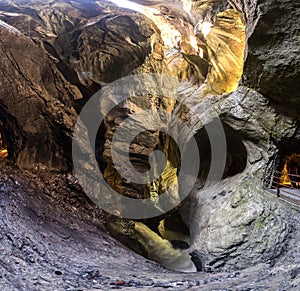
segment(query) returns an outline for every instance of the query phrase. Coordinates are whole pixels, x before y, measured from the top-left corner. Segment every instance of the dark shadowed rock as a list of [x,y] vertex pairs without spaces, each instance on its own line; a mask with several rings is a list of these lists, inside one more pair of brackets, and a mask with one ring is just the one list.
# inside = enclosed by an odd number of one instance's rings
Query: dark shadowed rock
[[299,71],[300,59],[300,44],[299,35],[300,25],[298,20],[300,16],[300,4],[296,1],[288,1],[282,0],[274,2],[275,1],[247,1],[231,0],[230,3],[244,14],[248,42],[246,52],[246,57],[242,82],[246,86],[256,89],[263,94],[276,102],[283,108],[284,112],[298,118],[299,116],[297,108],[300,108],[300,75]]
[[66,82],[62,76],[55,68],[49,59],[48,55],[41,49],[29,38],[23,35],[10,27],[5,27],[0,25],[0,51],[1,56],[0,81],[1,119],[5,126],[7,132],[9,156],[15,158],[18,166],[31,167],[40,163],[50,168],[65,169],[70,165],[70,150],[72,130],[76,115],[74,110],[71,105],[71,101],[76,94],[80,94],[76,89]]

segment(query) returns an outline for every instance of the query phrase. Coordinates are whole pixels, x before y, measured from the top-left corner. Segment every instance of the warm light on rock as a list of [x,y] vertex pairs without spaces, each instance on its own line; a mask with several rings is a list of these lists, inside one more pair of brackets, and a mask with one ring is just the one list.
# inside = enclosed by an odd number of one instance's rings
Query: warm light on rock
[[205,21],[201,24],[201,31],[204,37],[206,38],[207,36],[210,32],[213,26],[213,24],[209,22]]
[[197,43],[197,40],[195,36],[191,35],[190,36],[190,43],[193,48],[197,51],[199,50]]
[[0,150],[0,161],[3,157],[4,158],[8,156],[8,152],[7,149],[4,149]]
[[244,58],[245,42],[245,27],[239,14],[233,10],[226,10],[226,11],[218,13],[214,26],[212,26],[208,23],[203,26],[205,32],[209,32],[206,36],[206,43],[208,48],[209,60],[212,66],[208,78],[208,83],[211,91],[213,91],[219,94],[231,92],[237,89],[239,81],[242,75]]

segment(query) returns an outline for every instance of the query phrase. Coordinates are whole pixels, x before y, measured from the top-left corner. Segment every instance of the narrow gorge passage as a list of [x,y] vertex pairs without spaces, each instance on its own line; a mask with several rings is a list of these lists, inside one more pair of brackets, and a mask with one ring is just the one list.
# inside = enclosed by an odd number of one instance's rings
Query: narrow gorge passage
[[[196,23],[191,15],[191,11],[185,6],[184,14],[179,13],[181,2],[171,8],[168,4],[155,3],[150,7],[128,2],[111,1],[122,7],[138,11],[154,22],[157,28],[156,35],[151,44],[152,53],[141,67],[137,69],[137,73],[157,72],[157,65],[161,66],[160,73],[169,74],[181,79],[184,84],[180,85],[181,95],[185,98],[194,90],[198,90],[197,96],[191,96],[187,103],[190,109],[197,102],[194,98],[201,104],[201,100],[209,100],[212,94],[228,93],[236,89],[242,73],[245,44],[245,28],[239,13],[228,6],[223,11],[215,12],[215,18]],[[142,171],[149,171],[148,156],[151,151],[158,149],[163,151],[167,158],[166,167],[159,180],[145,186],[131,183],[124,180],[115,168],[110,153],[111,138],[118,127],[129,116],[145,109],[158,110],[165,109],[170,113],[176,111],[176,104],[166,106],[154,93],[149,103],[141,104],[133,99],[125,104],[120,104],[111,112],[105,123],[106,131],[104,144],[99,140],[107,165],[104,171],[104,176],[113,189],[131,197],[141,197],[143,191],[153,201],[163,193],[168,190],[173,196],[180,195],[180,185],[178,185],[178,174],[180,170],[180,154],[174,145],[174,140],[167,136],[162,137],[161,133],[150,131],[142,133],[131,145],[131,163],[138,169]],[[181,206],[179,205],[173,210],[165,214],[161,210],[161,214],[158,218],[142,221],[144,225],[136,221],[132,229],[133,237],[129,239],[121,235],[123,223],[118,230],[114,220],[111,227],[113,235],[140,253],[168,268],[183,272],[201,270],[192,263],[188,225],[181,216]],[[227,141],[226,162],[222,177],[234,176],[245,169],[247,161],[247,155],[246,150],[238,133],[234,134],[230,126],[224,125],[224,129]],[[204,186],[210,167],[211,153],[210,137],[201,134],[201,129],[196,136],[200,158],[199,181],[195,187]],[[132,244],[131,239],[136,240],[141,244],[141,249]],[[147,150],[140,151],[140,144],[147,145]],[[174,215],[178,217],[181,222],[170,220]],[[165,228],[166,218],[172,230]],[[165,232],[172,233],[171,238],[165,237]],[[185,234],[180,228],[181,224],[185,225]],[[157,204],[153,206],[159,209],[161,205]],[[143,97],[146,101],[148,96]]]
[[290,163],[298,172],[300,131],[299,122],[299,3],[291,1],[198,0],[134,0],[130,1],[58,0],[2,0],[0,4],[0,290],[109,290],[113,289],[170,290],[299,290],[300,219],[299,205],[275,194],[265,180],[266,174],[277,169],[283,173],[279,184],[292,187]]

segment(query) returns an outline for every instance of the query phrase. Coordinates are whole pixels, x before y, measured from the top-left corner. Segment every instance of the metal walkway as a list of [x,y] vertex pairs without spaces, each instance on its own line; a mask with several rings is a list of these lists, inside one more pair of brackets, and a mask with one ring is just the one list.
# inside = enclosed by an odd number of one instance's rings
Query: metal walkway
[[[284,187],[281,187],[279,197],[283,198],[284,199],[288,200],[292,202],[300,205],[300,189],[292,189]],[[277,195],[277,189],[270,188],[269,191],[274,194]]]

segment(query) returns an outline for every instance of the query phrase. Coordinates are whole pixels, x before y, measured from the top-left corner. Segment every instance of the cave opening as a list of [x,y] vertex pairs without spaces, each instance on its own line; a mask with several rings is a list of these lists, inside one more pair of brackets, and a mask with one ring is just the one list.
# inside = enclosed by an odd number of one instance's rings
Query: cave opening
[[[152,43],[152,48],[155,58],[164,60],[168,68],[165,73],[176,76],[183,80],[187,80],[192,83],[200,85],[204,85],[201,91],[205,94],[213,93],[220,94],[232,92],[236,90],[242,75],[244,62],[246,39],[246,32],[244,20],[238,11],[229,6],[224,7],[213,17],[208,13],[205,18],[196,23],[190,20],[192,13],[192,6],[199,4],[175,3],[171,6],[166,3],[163,4],[159,1],[150,2],[107,0],[120,7],[132,10],[142,14],[152,21],[158,27],[161,40]],[[185,17],[178,13],[179,9]]]
[[296,138],[284,139],[280,144],[277,144],[278,149],[278,153],[274,159],[270,160],[266,168],[263,178],[263,187],[271,193],[288,201],[294,203],[299,203],[300,199],[300,146],[299,139]]
[[[245,27],[240,15],[236,11],[231,9],[218,13],[215,23],[207,22],[199,23],[198,32],[190,29],[191,23],[179,28],[171,24],[161,11],[152,7],[152,10],[148,7],[127,1],[109,1],[118,5],[122,2],[123,6],[130,4],[127,8],[140,12],[152,20],[159,27],[163,27],[160,34],[162,41],[163,56],[168,64],[174,64],[174,70],[168,69],[167,73],[173,72],[176,76],[182,71],[181,79],[185,80],[184,75],[190,82],[197,73],[200,81],[208,86],[204,92],[220,94],[234,91],[237,87],[242,74],[245,44]],[[139,250],[125,241],[117,231],[115,235],[120,240],[139,253],[159,263],[166,268],[181,271],[195,271],[191,263],[191,259],[188,250],[190,246],[190,236],[189,229],[182,214],[182,204],[173,210],[158,217],[134,222],[135,234],[143,248]],[[101,170],[107,183],[116,191],[123,195],[137,199],[150,196],[154,194],[154,198],[172,185],[178,183],[176,173],[180,168],[176,154],[177,150],[172,141],[160,135],[145,133],[136,138],[140,142],[132,143],[136,148],[140,145],[142,140],[150,141],[154,136],[160,141],[161,149],[167,154],[169,163],[167,174],[156,184],[142,186],[125,181],[116,172],[110,156],[104,136],[112,134],[114,126],[114,117],[121,119],[128,115],[119,108],[111,114],[111,119],[106,119],[99,131],[96,146],[97,151],[96,155]],[[234,176],[244,171],[247,164],[247,152],[240,135],[228,125],[223,123],[227,143],[226,158],[222,179]],[[208,135],[203,127],[195,136],[198,146],[201,163],[197,179],[204,185],[211,166],[211,147]],[[142,172],[149,170],[148,154],[130,153],[129,157],[133,167]],[[177,56],[182,55],[189,65],[183,66],[182,59]],[[190,74],[184,71],[194,69]],[[164,252],[168,255],[167,259],[163,257]],[[170,10],[167,16],[173,16]],[[179,251],[174,253],[174,249]]]
[[[279,112],[268,98],[275,99],[264,88],[269,83],[284,82],[289,78],[289,86],[294,89],[293,78],[298,55],[294,46],[297,10],[292,1],[207,1],[185,0],[180,1],[132,0],[136,2],[190,5],[191,18],[211,18],[202,23],[202,35],[188,35],[174,50],[186,58],[177,60],[159,53],[161,49],[159,32],[152,34],[150,22],[130,11],[131,22],[142,28],[140,33],[148,39],[135,42],[134,33],[125,33],[122,26],[126,11],[102,3],[106,1],[60,1],[1,1],[1,19],[10,23],[9,27],[1,27],[1,48],[2,54],[1,95],[7,115],[0,115],[0,150],[5,150],[9,157],[5,161],[0,181],[1,229],[1,283],[2,288],[79,289],[93,288],[106,289],[217,289],[256,289],[273,286],[284,289],[295,288],[300,281],[299,248],[300,232],[299,213],[264,194],[258,182],[265,159],[275,151],[272,138],[279,140],[291,133],[297,125]],[[184,223],[183,204],[153,221],[131,221],[141,231],[147,232],[138,222],[143,223],[178,250],[196,250],[201,255],[209,273],[184,275],[168,271],[136,255],[110,237],[103,226],[104,222],[114,224],[113,219],[105,221],[102,210],[87,200],[71,168],[60,170],[59,160],[71,159],[69,144],[73,126],[84,104],[111,77],[146,71],[165,74],[169,68],[160,62],[174,60],[174,71],[181,71],[180,78],[189,81],[194,75],[203,73],[209,88],[206,103],[209,108],[203,115],[215,109],[232,127],[224,124],[227,142],[226,163],[219,191],[194,204],[198,212],[191,219],[197,222],[197,229]],[[118,111],[111,119],[101,125],[95,147],[100,169],[110,183],[126,195],[132,192],[142,195],[149,193],[148,189],[135,188],[120,181],[107,170],[110,161],[102,153],[108,146],[105,135],[112,133],[114,119],[120,119]],[[215,11],[229,7],[231,2],[245,18],[249,40],[245,62],[245,73],[239,89],[233,94],[222,94],[236,89],[242,70],[244,28],[235,12],[219,14],[214,24]],[[212,149],[204,128],[197,135],[202,164],[198,176],[204,181],[210,167]],[[287,177],[281,177],[283,184],[292,186],[289,176],[289,165],[292,161],[299,165],[300,150],[292,148],[280,151],[280,171],[285,171]],[[181,169],[172,143],[169,147],[163,134],[150,132],[154,141],[159,143],[155,150],[165,149],[170,155],[170,167]],[[148,150],[145,155],[128,152],[130,160],[136,170],[149,171]],[[182,97],[202,110],[202,95],[191,94],[194,100],[187,94]],[[162,6],[165,19],[178,25],[185,23],[172,15]],[[165,242],[156,238],[151,241],[162,258],[166,248],[158,248]],[[54,52],[45,46],[47,51],[36,50],[44,40],[55,47]],[[83,153],[81,162],[86,172],[91,173],[87,158]],[[141,140],[147,133],[137,137],[132,146],[142,146]],[[284,92],[276,100],[285,95],[284,87],[277,84],[275,92]],[[132,235],[130,225],[123,228],[128,236]],[[195,23],[186,18],[186,23],[196,30]],[[49,78],[39,78],[39,71],[45,75],[50,72]],[[74,112],[71,102],[76,102],[78,115]],[[42,157],[35,159],[35,152],[42,151]],[[200,40],[206,43],[201,55]],[[88,69],[101,70],[98,76]],[[55,161],[52,171],[48,160]],[[195,231],[203,231],[204,235],[196,236]],[[95,190],[101,195],[108,195],[105,191]],[[64,48],[60,57],[54,54]],[[78,80],[77,72],[86,78]],[[151,41],[155,41],[151,57]],[[196,239],[204,243],[206,248],[197,243]],[[97,120],[88,116],[95,126]],[[155,260],[155,254],[145,255]],[[143,108],[131,106],[139,112]],[[15,161],[10,161],[11,155],[16,156]],[[155,103],[164,103],[157,97]],[[73,29],[78,35],[68,32]],[[191,126],[199,128],[199,123]],[[46,166],[40,165],[40,159]]]
[[293,154],[288,155],[283,158],[283,163],[282,161],[283,166],[281,166],[281,171],[280,180],[280,184],[294,188],[300,188],[299,171],[300,173],[300,154],[295,153],[291,153]]
[[299,140],[289,140],[284,142],[280,145],[280,149],[278,155],[277,167],[275,170],[277,174],[276,179],[275,177],[275,182],[280,184],[282,186],[292,188],[300,188],[300,145]]

